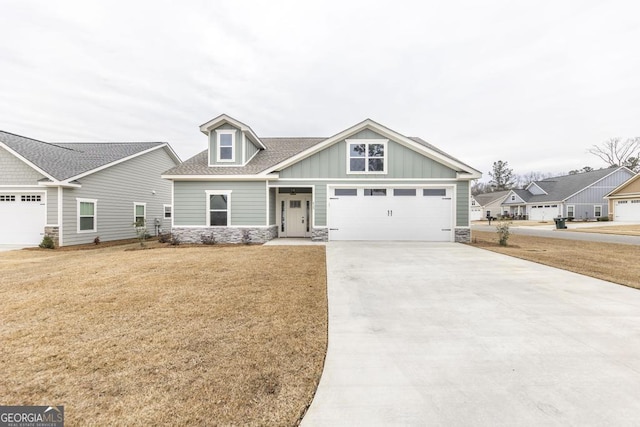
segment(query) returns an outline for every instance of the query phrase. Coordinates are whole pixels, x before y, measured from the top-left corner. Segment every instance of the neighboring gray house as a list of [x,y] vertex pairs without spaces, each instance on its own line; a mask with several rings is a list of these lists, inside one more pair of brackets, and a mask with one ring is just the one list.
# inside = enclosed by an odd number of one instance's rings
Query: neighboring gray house
[[129,143],[48,143],[0,131],[0,244],[38,245],[46,234],[52,236],[59,246],[91,243],[98,235],[102,241],[136,238],[135,222],[144,222],[149,232],[154,235],[160,228],[169,229],[171,217],[171,184],[159,176],[162,172],[180,163],[180,159],[167,143],[155,142]]
[[[502,203],[509,192],[509,190],[505,190],[501,191],[497,191],[488,193],[479,194],[474,197],[476,204],[476,219],[472,217],[472,220],[483,220],[490,216],[494,218],[498,217],[503,214],[502,207]],[[479,215],[477,211],[480,211]],[[473,212],[473,205],[472,210]]]
[[261,138],[247,125],[226,115],[222,115],[200,126],[200,130],[207,136],[208,146],[206,150],[163,174],[173,185],[173,234],[183,241],[198,242],[212,237],[221,242],[263,242],[278,237],[311,238],[315,240],[389,240],[470,241],[469,216],[470,180],[479,178],[481,173],[419,138],[407,137],[368,119],[328,138]]
[[592,220],[602,217],[608,217],[608,203],[603,197],[634,175],[632,171],[625,167],[612,167],[583,173],[554,177],[532,182],[524,189],[515,189],[510,191],[502,204],[503,213],[513,216],[525,216],[531,220],[551,220],[556,217],[566,217],[581,220]]

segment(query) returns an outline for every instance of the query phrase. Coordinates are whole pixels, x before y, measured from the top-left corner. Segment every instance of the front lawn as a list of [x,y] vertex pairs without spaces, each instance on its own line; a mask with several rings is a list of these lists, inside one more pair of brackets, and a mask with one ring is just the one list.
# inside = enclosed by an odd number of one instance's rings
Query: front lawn
[[134,245],[75,251],[19,251],[0,253],[0,343],[0,402],[4,405],[64,405],[67,425],[295,425],[312,399],[322,370],[327,343],[326,267],[324,247],[298,246],[172,247],[131,251]]

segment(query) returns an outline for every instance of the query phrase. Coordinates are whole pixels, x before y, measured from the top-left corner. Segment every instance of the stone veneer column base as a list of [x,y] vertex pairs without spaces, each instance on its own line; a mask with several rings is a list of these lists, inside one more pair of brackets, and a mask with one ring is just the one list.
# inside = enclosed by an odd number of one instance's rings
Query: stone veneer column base
[[469,228],[456,228],[455,231],[455,242],[462,243],[470,243],[471,241],[471,229]]
[[277,237],[277,225],[267,227],[173,227],[171,230],[172,235],[177,238],[180,243],[194,243],[198,244],[229,243],[239,244],[264,243]]
[[49,236],[53,240],[55,247],[59,247],[59,227],[57,226],[47,226],[44,228],[44,232],[45,236]]
[[323,242],[327,242],[328,240],[328,228],[313,228],[312,231],[311,239],[312,241]]

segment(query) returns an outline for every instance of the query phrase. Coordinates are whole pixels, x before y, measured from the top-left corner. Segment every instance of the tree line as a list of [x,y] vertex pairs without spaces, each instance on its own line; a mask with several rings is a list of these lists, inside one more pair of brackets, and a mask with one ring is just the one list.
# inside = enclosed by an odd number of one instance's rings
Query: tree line
[[[599,145],[593,145],[587,152],[596,156],[606,163],[607,167],[620,166],[625,166],[637,173],[640,172],[640,137],[624,139],[620,138],[611,138]],[[508,161],[499,160],[493,163],[492,171],[488,172],[491,179],[488,183],[474,182],[471,191],[473,195],[497,191],[508,190],[516,188],[524,188],[533,181],[537,181],[552,177],[555,174],[539,172],[530,172],[520,175],[514,174],[513,169],[509,168]],[[569,170],[569,174],[575,174],[593,171],[594,167],[585,166],[580,169]]]

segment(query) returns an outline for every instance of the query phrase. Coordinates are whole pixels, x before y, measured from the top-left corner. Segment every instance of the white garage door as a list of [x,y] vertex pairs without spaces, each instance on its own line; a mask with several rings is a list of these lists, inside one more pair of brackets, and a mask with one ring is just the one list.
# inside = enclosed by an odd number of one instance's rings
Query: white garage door
[[0,244],[36,245],[40,243],[43,237],[46,218],[44,195],[39,193],[0,193]]
[[541,220],[550,221],[557,217],[561,213],[557,204],[551,205],[543,205],[531,206],[530,209],[529,220]]
[[329,240],[404,240],[427,241],[454,241],[452,188],[331,188],[329,192]]
[[640,221],[640,199],[633,199],[631,200],[619,200],[615,202],[615,211],[614,221]]

